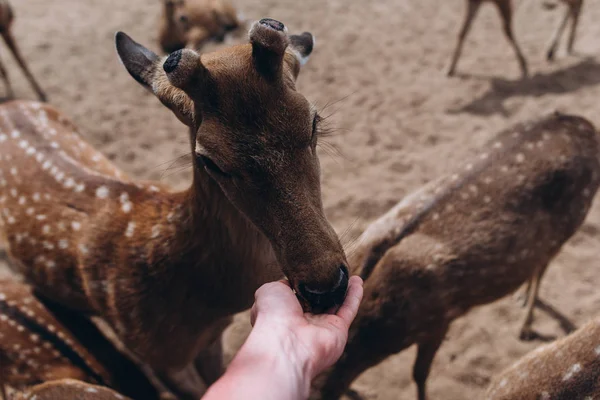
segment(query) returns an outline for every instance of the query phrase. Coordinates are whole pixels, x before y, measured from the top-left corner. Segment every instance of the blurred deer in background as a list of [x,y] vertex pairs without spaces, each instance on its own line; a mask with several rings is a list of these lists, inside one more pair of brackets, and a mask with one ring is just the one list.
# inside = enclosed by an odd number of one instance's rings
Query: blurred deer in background
[[232,4],[227,0],[163,0],[163,13],[161,17],[159,35],[159,42],[164,52],[169,53],[187,47],[198,51],[208,40],[223,41],[227,33],[240,28],[242,22],[238,19],[238,14]]
[[509,400],[592,399],[596,399],[600,394],[600,319],[596,318],[568,336],[534,350],[496,377],[488,389],[485,400]]
[[2,279],[0,283],[0,384],[7,385],[9,393],[15,391],[29,392],[30,387],[44,382],[65,379],[74,379],[90,383],[114,387],[135,398],[144,399],[158,399],[158,393],[151,383],[136,366],[116,349],[89,320],[56,304],[45,303],[36,298],[29,286],[12,279]]
[[583,118],[556,113],[539,121],[518,125],[500,134],[479,150],[478,154],[454,173],[432,182],[408,197],[369,227],[360,238],[358,247],[349,258],[352,271],[363,276],[365,294],[356,319],[350,328],[348,344],[339,362],[315,381],[316,398],[338,399],[362,372],[414,344],[419,346],[413,372],[420,400],[426,399],[426,382],[433,359],[453,320],[463,315],[476,306],[490,303],[507,295],[528,280],[527,307],[520,334],[523,339],[536,337],[531,329],[533,310],[542,277],[549,263],[584,221],[600,181],[599,139],[594,127]]
[[[11,30],[11,27],[14,20],[14,14],[8,0],[0,0],[0,34],[26,76],[41,101],[46,101],[47,97],[45,93],[41,88],[33,76],[23,58],[17,45]],[[8,97],[13,99],[14,93],[5,67],[0,61],[0,74],[5,83]]]
[[254,293],[263,283],[287,276],[308,310],[319,313],[344,302],[348,281],[347,261],[339,239],[324,215],[320,187],[320,169],[316,151],[320,119],[312,105],[294,88],[296,79],[314,44],[311,33],[288,36],[283,23],[266,18],[254,24],[249,33],[250,43],[203,55],[185,48],[162,59],[121,32],[116,37],[118,55],[133,78],[157,96],[188,127],[194,173],[190,189],[175,193],[149,183],[133,182],[79,136],[71,123],[55,109],[38,103],[14,102],[0,107],[0,176],[1,232],[7,237],[9,253],[20,270],[42,295],[68,307],[105,318],[128,349],[154,368],[178,395],[197,399],[203,392],[202,383],[192,361],[219,340],[232,315],[252,305]]
[[[498,9],[502,22],[504,32],[517,57],[523,77],[528,77],[528,69],[526,60],[514,36],[512,24],[513,12],[513,5],[512,0],[467,0],[467,9],[466,16],[459,34],[458,40],[447,75],[452,77],[455,73],[457,64],[461,54],[465,39],[469,31],[479,9],[482,3],[487,2],[493,2]],[[552,60],[564,30],[569,20],[572,21],[570,34],[567,47],[569,54],[572,53],[580,14],[583,3],[583,0],[556,0],[565,4],[567,8],[564,18],[559,27],[553,39],[547,54],[548,60]],[[549,3],[548,8],[553,7]]]

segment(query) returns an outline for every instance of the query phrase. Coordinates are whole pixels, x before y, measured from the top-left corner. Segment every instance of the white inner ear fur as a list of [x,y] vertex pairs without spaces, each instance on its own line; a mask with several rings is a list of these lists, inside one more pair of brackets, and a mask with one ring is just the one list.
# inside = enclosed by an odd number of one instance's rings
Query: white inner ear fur
[[310,55],[306,56],[302,56],[300,52],[297,50],[291,47],[289,47],[290,52],[297,58],[301,66],[304,66],[308,61],[310,57]]

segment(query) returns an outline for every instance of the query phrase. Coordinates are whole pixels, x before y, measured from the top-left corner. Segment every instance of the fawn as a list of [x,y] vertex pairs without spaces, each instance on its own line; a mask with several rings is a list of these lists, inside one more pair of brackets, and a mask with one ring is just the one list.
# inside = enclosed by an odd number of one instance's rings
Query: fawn
[[600,318],[596,318],[566,337],[549,344],[542,346],[526,355],[513,365],[497,376],[489,387],[485,397],[486,400],[510,400],[514,399],[525,400],[593,399],[600,395]]
[[59,305],[41,301],[33,293],[29,286],[16,280],[6,279],[0,281],[0,385],[6,385],[10,390],[27,391],[29,387],[48,381],[66,379],[75,379],[87,382],[115,387],[134,398],[145,399],[159,399],[157,391],[135,364],[119,353],[94,325],[89,320]]
[[251,306],[255,290],[265,282],[287,276],[307,310],[319,313],[343,302],[348,284],[347,260],[338,237],[324,215],[321,197],[319,163],[315,148],[319,134],[320,117],[305,98],[295,90],[295,81],[312,48],[314,39],[310,33],[289,36],[283,23],[265,18],[251,26],[248,43],[201,56],[191,49],[179,50],[162,59],[121,32],[116,35],[117,54],[132,77],[157,96],[189,129],[193,168],[193,183],[187,191],[175,193],[151,184],[133,182],[79,137],[73,125],[55,109],[37,103],[15,102],[0,107],[0,197],[2,230],[8,240],[8,251],[23,274],[46,297],[77,310],[101,316],[108,321],[124,344],[159,373],[169,386],[194,398],[201,396],[200,381],[191,362],[217,340],[233,314]]
[[[10,50],[32,86],[36,92],[41,101],[46,101],[47,97],[45,93],[41,88],[30,71],[22,56],[11,31],[11,27],[14,20],[14,13],[8,1],[9,0],[0,0],[0,35]],[[14,97],[12,86],[11,86],[7,71],[2,63],[0,61],[0,74],[5,83],[9,99],[10,98]]]
[[436,180],[409,196],[374,223],[364,232],[349,260],[353,271],[365,279],[363,300],[357,316],[350,329],[348,343],[339,362],[317,379],[314,386],[316,395],[324,399],[337,399],[364,370],[416,343],[419,351],[412,371],[420,400],[426,399],[425,385],[433,359],[452,321],[474,307],[495,301],[514,291],[526,281],[530,282],[525,316],[521,330],[521,338],[532,338],[532,313],[542,277],[549,263],[584,220],[600,182],[599,138],[594,127],[583,118],[556,113],[537,121],[517,125],[501,133],[480,150],[478,154],[454,173]]
[[[483,2],[493,2],[496,6],[499,12],[502,22],[504,32],[517,57],[523,77],[528,77],[528,69],[526,60],[519,46],[514,37],[512,26],[512,19],[513,11],[512,0],[467,0],[467,13],[458,37],[458,41],[454,51],[451,63],[447,73],[449,77],[454,75],[458,61],[462,52],[463,44],[478,11]],[[567,10],[563,19],[552,41],[552,43],[547,53],[547,59],[552,61],[563,32],[569,20],[572,20],[570,35],[568,41],[567,49],[570,55],[572,52],[580,14],[583,3],[583,0],[559,0],[567,6]]]
[[235,9],[228,0],[163,0],[163,11],[160,22],[159,35],[159,42],[163,50],[168,53],[187,47],[198,50],[209,40],[214,39],[222,42],[226,34],[239,28],[241,24]]

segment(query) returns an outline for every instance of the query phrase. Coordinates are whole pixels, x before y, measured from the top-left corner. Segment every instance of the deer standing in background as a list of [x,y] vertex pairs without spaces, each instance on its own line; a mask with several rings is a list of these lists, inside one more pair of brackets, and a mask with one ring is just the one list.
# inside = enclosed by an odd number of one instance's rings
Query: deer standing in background
[[193,49],[198,50],[208,41],[212,39],[223,41],[226,34],[239,28],[241,24],[236,11],[232,4],[227,0],[163,0],[163,12],[161,17],[159,33],[159,42],[163,50],[168,53],[187,47]]
[[138,368],[115,348],[89,320],[71,311],[54,304],[43,302],[36,298],[28,285],[9,279],[0,280],[0,386],[5,385],[11,391],[20,391],[29,392],[30,387],[48,381],[67,379],[73,379],[115,388],[136,399],[159,399],[157,391]]
[[[14,19],[14,14],[12,8],[7,0],[0,0],[0,34],[26,76],[41,101],[46,101],[47,98],[45,93],[41,88],[33,76],[24,60],[16,43],[13,35],[11,31],[11,27]],[[0,61],[0,74],[5,83],[9,98],[13,98],[14,96],[13,90],[9,79],[7,71],[3,64]]]
[[151,184],[133,182],[80,138],[72,124],[53,108],[36,103],[14,102],[0,107],[0,179],[1,229],[8,241],[8,251],[21,271],[42,295],[68,307],[105,318],[127,348],[153,368],[179,396],[198,399],[203,393],[202,383],[192,361],[219,340],[232,315],[251,306],[255,290],[264,283],[287,276],[307,310],[320,313],[344,301],[348,282],[347,260],[338,238],[324,215],[321,197],[319,163],[315,148],[319,134],[319,116],[307,100],[295,90],[295,81],[313,46],[313,36],[308,33],[289,37],[283,23],[266,18],[254,24],[249,33],[250,43],[203,55],[185,48],[162,59],[121,32],[115,39],[119,56],[132,77],[157,96],[188,127],[193,161],[193,182],[188,190],[175,193]]
[[551,400],[594,399],[600,397],[600,319],[596,318],[566,337],[532,351],[506,370],[497,376],[489,387],[485,397],[486,400]]
[[[502,22],[504,32],[517,57],[523,77],[528,77],[528,69],[526,60],[514,36],[512,25],[513,9],[512,0],[467,0],[467,9],[466,16],[459,34],[458,41],[452,59],[450,67],[447,74],[452,77],[455,73],[456,67],[461,54],[464,42],[479,9],[482,3],[487,2],[493,2],[498,9]],[[552,41],[552,43],[547,53],[548,60],[553,60],[557,47],[567,23],[571,20],[571,30],[568,42],[567,49],[570,55],[572,53],[580,14],[583,3],[583,0],[558,0],[568,6],[565,15]]]
[[473,307],[490,303],[507,295],[528,280],[527,307],[520,334],[523,339],[535,337],[531,328],[533,310],[542,277],[549,263],[583,222],[600,182],[599,137],[594,127],[586,119],[556,113],[539,121],[518,125],[500,134],[480,150],[478,154],[454,173],[432,182],[408,197],[371,225],[362,235],[349,261],[353,272],[364,278],[364,297],[357,316],[350,329],[348,343],[339,362],[315,381],[315,398],[338,399],[362,372],[414,344],[419,346],[413,372],[420,400],[426,399],[426,382],[433,359],[453,320],[465,314]]

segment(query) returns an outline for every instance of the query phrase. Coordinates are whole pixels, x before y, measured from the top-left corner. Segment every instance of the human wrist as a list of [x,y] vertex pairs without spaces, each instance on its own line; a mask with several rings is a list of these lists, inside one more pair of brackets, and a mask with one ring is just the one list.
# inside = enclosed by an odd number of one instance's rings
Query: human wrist
[[312,374],[312,364],[310,360],[310,353],[301,341],[297,340],[294,330],[288,328],[285,323],[278,323],[274,321],[265,322],[259,319],[255,325],[250,335],[230,365],[229,370],[235,371],[250,367],[256,373],[268,373],[275,385],[279,384],[286,388],[294,388],[294,391],[300,394],[300,398],[307,398],[309,393]]

